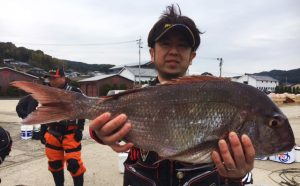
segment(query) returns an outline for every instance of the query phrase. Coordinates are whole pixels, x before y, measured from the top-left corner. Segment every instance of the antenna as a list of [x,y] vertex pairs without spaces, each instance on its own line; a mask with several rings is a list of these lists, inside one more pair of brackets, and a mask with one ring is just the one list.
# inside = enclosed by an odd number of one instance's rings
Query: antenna
[[141,65],[141,50],[140,52],[141,48],[144,48],[140,45],[142,45],[141,36],[140,37],[137,41],[136,39],[139,49],[139,85],[141,85],[141,75],[140,71]]
[[219,63],[219,67],[220,73],[219,77],[222,77],[222,73],[223,59],[221,58],[217,58],[217,60],[221,61]]

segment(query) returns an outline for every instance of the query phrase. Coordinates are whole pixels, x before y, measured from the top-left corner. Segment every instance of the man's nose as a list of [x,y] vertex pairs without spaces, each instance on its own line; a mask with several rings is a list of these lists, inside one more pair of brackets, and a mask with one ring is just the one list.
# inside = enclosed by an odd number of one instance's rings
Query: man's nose
[[174,45],[170,47],[169,53],[175,55],[173,54],[178,54],[179,52],[178,47],[175,45]]

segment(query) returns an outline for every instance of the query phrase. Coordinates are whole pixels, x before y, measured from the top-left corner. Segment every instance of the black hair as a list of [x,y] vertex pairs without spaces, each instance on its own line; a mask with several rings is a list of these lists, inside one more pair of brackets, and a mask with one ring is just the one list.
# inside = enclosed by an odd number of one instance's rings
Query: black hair
[[202,34],[197,27],[193,20],[186,16],[181,15],[181,11],[179,6],[177,4],[178,8],[178,11],[175,7],[173,3],[172,5],[166,7],[166,9],[160,17],[160,18],[154,25],[150,31],[148,37],[148,46],[152,48],[154,47],[155,41],[158,36],[164,31],[164,28],[165,24],[181,24],[185,25],[190,29],[194,36],[195,42],[194,46],[192,48],[193,51],[196,51],[200,44],[200,34]]

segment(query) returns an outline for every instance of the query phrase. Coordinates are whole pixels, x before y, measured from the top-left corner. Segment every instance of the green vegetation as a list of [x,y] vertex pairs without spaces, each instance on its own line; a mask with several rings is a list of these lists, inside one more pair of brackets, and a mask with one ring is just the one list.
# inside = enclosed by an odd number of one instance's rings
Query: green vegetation
[[[34,67],[38,67],[47,71],[48,70],[55,67],[61,67],[63,66],[66,70],[71,69],[78,72],[82,73],[86,73],[89,71],[97,71],[102,72],[104,73],[109,71],[107,70],[115,65],[105,64],[87,64],[85,63],[66,60],[58,59],[51,56],[43,53],[44,52],[40,50],[36,50],[36,51],[28,49],[24,47],[16,47],[13,43],[9,42],[3,43],[5,42],[0,42],[0,60],[2,63],[3,59],[9,59],[11,58],[17,61],[27,62],[29,64]],[[1,62],[0,64],[3,65]]]
[[275,93],[287,93],[300,94],[300,89],[298,86],[297,88],[295,87],[279,86],[278,85],[275,89]]

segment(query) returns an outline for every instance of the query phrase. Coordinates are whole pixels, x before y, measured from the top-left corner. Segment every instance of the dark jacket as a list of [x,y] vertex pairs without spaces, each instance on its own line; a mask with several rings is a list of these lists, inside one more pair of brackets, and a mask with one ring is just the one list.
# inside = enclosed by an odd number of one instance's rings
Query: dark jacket
[[0,126],[0,163],[1,165],[7,155],[9,155],[10,151],[11,151],[12,141],[11,137],[9,132],[4,129]]

